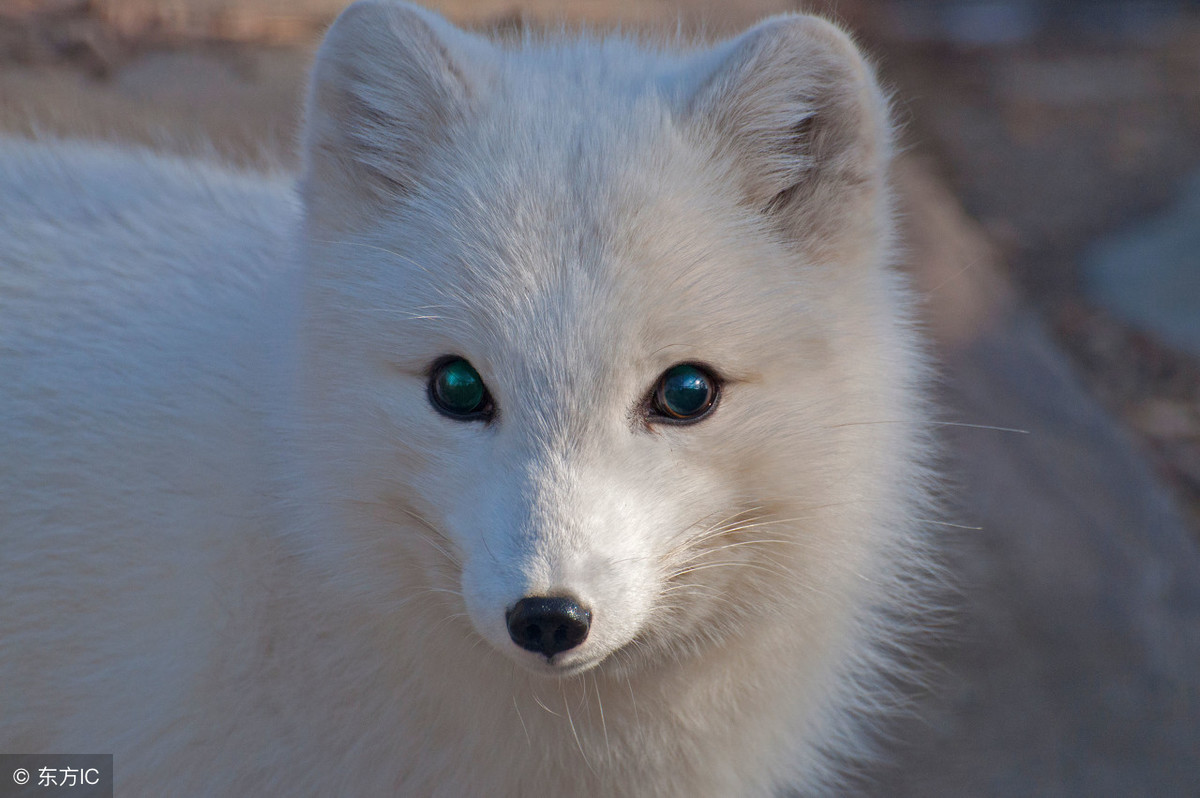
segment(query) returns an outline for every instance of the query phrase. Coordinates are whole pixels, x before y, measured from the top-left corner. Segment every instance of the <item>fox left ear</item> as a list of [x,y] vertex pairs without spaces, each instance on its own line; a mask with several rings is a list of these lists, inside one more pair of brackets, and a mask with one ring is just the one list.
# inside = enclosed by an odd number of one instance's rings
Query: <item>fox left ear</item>
[[683,109],[688,127],[697,133],[697,140],[711,148],[716,143],[716,157],[726,164],[747,205],[768,216],[791,239],[804,244],[835,244],[852,230],[861,239],[862,225],[876,222],[882,210],[891,139],[887,105],[870,68],[848,36],[831,23],[812,16],[794,15],[769,19],[706,55],[700,82]]
[[494,51],[487,41],[457,29],[442,18],[415,5],[393,0],[359,0],[341,13],[322,42],[312,71],[303,140],[304,172],[302,190],[310,224],[335,232],[373,218],[385,203],[409,192],[420,183],[432,151],[466,120],[472,103],[482,91]]

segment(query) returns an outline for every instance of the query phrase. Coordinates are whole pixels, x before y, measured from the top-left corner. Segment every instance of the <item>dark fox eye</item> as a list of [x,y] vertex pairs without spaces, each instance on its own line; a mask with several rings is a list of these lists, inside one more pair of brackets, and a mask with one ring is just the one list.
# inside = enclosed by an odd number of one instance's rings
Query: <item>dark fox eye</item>
[[670,368],[660,377],[652,396],[651,411],[662,420],[681,422],[697,421],[706,416],[715,404],[718,397],[719,385],[717,378],[708,370],[700,366],[688,363],[681,363]]
[[460,357],[447,357],[437,362],[431,372],[429,386],[430,401],[437,410],[446,416],[459,420],[489,419],[493,411],[493,403],[480,375],[468,361]]

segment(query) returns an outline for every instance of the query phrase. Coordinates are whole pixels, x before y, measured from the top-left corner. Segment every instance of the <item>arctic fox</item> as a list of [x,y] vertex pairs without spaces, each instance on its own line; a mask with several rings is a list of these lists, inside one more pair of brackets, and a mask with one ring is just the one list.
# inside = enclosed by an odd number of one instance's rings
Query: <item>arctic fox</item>
[[804,15],[778,16],[707,50],[601,35],[494,43],[403,2],[367,0],[348,8],[329,31],[313,67],[299,181],[113,147],[7,141],[0,155],[0,751],[114,753],[118,795],[576,796],[769,796],[789,789],[821,794],[864,746],[864,717],[886,699],[887,650],[920,582],[928,485],[925,365],[902,280],[892,268],[888,109],[868,66],[836,26]]

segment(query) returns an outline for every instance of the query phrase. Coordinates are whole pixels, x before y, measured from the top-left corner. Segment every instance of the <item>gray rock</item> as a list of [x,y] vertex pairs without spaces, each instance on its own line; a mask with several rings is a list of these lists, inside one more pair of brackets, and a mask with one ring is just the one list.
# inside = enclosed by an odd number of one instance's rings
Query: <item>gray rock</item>
[[1196,173],[1177,201],[1156,217],[1097,242],[1089,249],[1084,258],[1083,281],[1088,297],[1136,325],[1157,334],[1167,343],[1200,355],[1200,173]]

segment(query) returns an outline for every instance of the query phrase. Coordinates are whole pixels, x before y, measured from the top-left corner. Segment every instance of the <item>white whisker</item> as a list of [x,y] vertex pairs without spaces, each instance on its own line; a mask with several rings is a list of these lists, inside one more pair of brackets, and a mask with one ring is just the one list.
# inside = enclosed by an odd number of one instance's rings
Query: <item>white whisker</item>
[[550,714],[556,717],[562,717],[561,715],[548,707],[537,695],[531,688],[531,695],[536,703],[543,709]]
[[1031,434],[1029,430],[999,426],[950,421],[923,421],[901,420],[880,420],[876,421],[846,422],[826,426],[830,429],[854,426],[859,426],[893,424],[904,424],[918,426],[944,426],[957,427],[1022,434]]
[[926,519],[912,519],[920,523],[931,524],[959,529],[971,531],[982,531],[984,528],[980,526],[973,526],[949,522]]
[[561,685],[564,707],[570,728],[578,749],[585,764],[592,773],[597,774],[589,760],[587,756],[573,721],[566,694],[565,680]]
[[523,730],[527,740],[527,744],[532,748],[532,741],[520,710],[515,694],[512,697],[513,705]]
[[600,719],[607,753],[611,760],[611,750],[601,696],[598,684],[598,679],[593,671],[592,676],[593,686],[597,700]]

